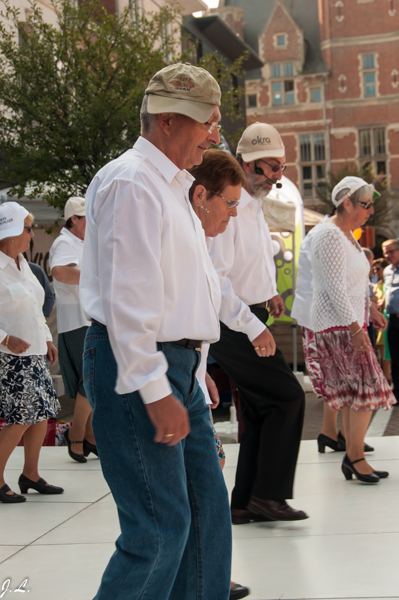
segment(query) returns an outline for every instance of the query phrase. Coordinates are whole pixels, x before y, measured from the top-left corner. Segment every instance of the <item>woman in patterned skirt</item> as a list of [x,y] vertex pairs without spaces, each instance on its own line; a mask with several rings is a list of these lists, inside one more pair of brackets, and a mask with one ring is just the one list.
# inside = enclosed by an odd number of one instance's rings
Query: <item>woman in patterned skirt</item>
[[[364,439],[371,416],[371,411],[380,408],[389,409],[396,401],[378,362],[367,333],[367,326],[369,319],[369,298],[368,275],[370,267],[363,250],[352,235],[353,230],[364,225],[373,211],[373,200],[378,196],[373,187],[358,177],[345,177],[333,190],[332,199],[337,211],[335,215],[317,227],[311,245],[311,260],[313,275],[312,327],[320,372],[320,393],[332,410],[342,409],[346,435],[346,453],[341,468],[346,479],[352,479],[353,474],[359,480],[366,483],[377,483],[389,474],[385,471],[376,471],[368,463],[364,455]],[[376,310],[373,318],[378,326],[385,322],[383,317]]]
[[53,365],[57,360],[58,352],[54,345],[42,311],[44,292],[40,283],[31,270],[22,253],[26,251],[34,234],[32,230],[33,215],[16,202],[5,202],[0,207],[0,418],[5,419],[5,425],[0,432],[0,501],[4,503],[17,503],[26,501],[25,496],[14,493],[4,481],[4,471],[9,457],[23,436],[25,459],[23,470],[17,482],[23,495],[31,488],[43,494],[59,494],[63,492],[63,488],[50,485],[40,477],[38,470],[39,453],[45,437],[48,418],[54,418],[60,407],[52,383],[46,359]]

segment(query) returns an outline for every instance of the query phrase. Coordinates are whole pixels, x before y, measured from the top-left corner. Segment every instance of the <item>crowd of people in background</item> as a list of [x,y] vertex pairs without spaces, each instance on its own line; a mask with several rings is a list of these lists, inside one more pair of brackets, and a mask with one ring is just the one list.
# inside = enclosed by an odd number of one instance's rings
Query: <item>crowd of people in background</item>
[[[236,159],[224,151],[209,148],[219,143],[221,89],[205,69],[181,63],[163,68],[150,80],[141,108],[141,135],[132,148],[102,168],[95,176],[84,197],[69,197],[64,210],[65,224],[50,250],[50,268],[56,297],[59,361],[66,394],[75,400],[73,422],[64,434],[68,453],[72,460],[85,464],[90,453],[100,458],[102,469],[117,506],[121,533],[94,600],[153,598],[160,600],[238,600],[249,595],[249,588],[231,581],[231,524],[304,520],[308,514],[290,506],[304,415],[305,394],[267,327],[269,313],[278,319],[286,309],[277,289],[271,236],[262,211],[262,201],[285,170],[285,147],[277,129],[263,122],[247,126],[238,144]],[[390,474],[372,467],[365,454],[375,450],[364,441],[372,411],[391,408],[399,399],[399,241],[391,239],[382,243],[384,258],[375,259],[371,250],[363,250],[351,232],[367,222],[379,192],[359,177],[345,177],[332,191],[333,212],[307,235],[300,250],[296,295],[292,315],[302,327],[305,361],[315,391],[324,401],[324,423],[318,439],[318,450],[346,451],[341,467],[344,477],[375,485]],[[45,272],[23,258],[33,236],[33,215],[14,201],[0,205],[0,417],[6,421],[0,433],[0,503],[24,503],[29,488],[43,494],[61,494],[64,490],[41,479],[37,465],[49,418],[55,418],[60,407],[48,369],[58,358],[46,320],[55,300]],[[206,371],[208,352],[234,381],[239,391],[244,428],[231,504],[222,473],[225,455],[209,412],[220,402],[216,386]],[[23,436],[25,461],[16,494],[3,479],[7,460]],[[337,431],[337,411],[342,411],[343,426]]]

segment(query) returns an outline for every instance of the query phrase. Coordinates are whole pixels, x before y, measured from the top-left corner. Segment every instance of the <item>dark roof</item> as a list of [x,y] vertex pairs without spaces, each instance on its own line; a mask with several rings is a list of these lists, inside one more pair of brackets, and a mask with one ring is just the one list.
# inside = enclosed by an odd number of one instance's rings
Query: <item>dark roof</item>
[[[319,72],[325,72],[326,70],[322,60],[320,48],[320,35],[318,13],[318,0],[283,0],[283,4],[296,22],[300,29],[304,31],[304,36],[307,43],[307,48],[303,73]],[[230,6],[239,7],[244,9],[244,39],[258,54],[258,37],[262,32],[270,16],[275,4],[275,0],[225,0],[225,6]],[[247,78],[252,79],[261,77],[260,69],[247,74]]]
[[249,57],[244,63],[244,67],[247,71],[261,68],[263,64],[255,50],[238,36],[218,15],[211,15],[198,18],[191,17],[190,23],[196,27],[219,51],[233,61],[242,56],[245,50],[249,52]]

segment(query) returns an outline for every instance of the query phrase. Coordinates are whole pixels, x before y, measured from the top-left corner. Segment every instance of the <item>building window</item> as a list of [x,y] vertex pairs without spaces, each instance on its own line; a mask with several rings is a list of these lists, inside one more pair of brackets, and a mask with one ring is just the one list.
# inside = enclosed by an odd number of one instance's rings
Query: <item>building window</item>
[[321,88],[312,88],[311,91],[311,102],[320,102],[321,100]]
[[302,181],[302,193],[305,198],[314,197],[315,191],[325,183],[326,173],[326,164],[325,141],[324,133],[316,133],[314,134],[304,134],[299,136],[300,148],[300,157]]
[[388,13],[390,16],[394,16],[396,12],[396,10],[394,6],[394,0],[388,0],[389,4],[389,8]]
[[370,168],[374,170],[376,174],[382,173],[386,174],[386,147],[385,128],[371,128],[369,129],[364,129],[359,131],[359,138],[360,158],[363,168]]
[[373,54],[362,55],[363,80],[364,94],[365,97],[372,97],[376,96],[376,82],[375,59],[375,55]]
[[129,0],[129,5],[132,16],[134,20],[138,20],[142,18],[143,15],[143,11],[142,0]]
[[286,41],[285,35],[278,35],[277,38],[277,46],[285,46],[285,39]]
[[338,79],[339,83],[339,90],[341,93],[345,93],[347,89],[346,83],[346,79],[347,79],[345,75],[340,75]]
[[398,76],[399,74],[397,69],[395,69],[391,72],[392,80],[392,86],[393,88],[397,88],[399,84],[399,80]]
[[248,94],[247,97],[247,107],[250,108],[256,108],[257,106],[257,95],[255,94]]
[[272,81],[272,101],[273,105],[279,105],[294,104],[295,102],[294,79],[289,79],[294,77],[294,63],[283,63],[281,64],[275,64],[271,65],[271,79],[280,81]]

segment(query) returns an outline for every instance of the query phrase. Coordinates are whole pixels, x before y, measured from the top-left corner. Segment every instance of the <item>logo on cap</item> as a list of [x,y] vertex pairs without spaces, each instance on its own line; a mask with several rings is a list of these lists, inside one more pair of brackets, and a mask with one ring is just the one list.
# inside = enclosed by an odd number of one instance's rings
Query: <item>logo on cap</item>
[[14,221],[14,219],[12,218],[2,217],[0,220],[0,226],[1,226]]
[[265,144],[270,144],[271,142],[270,138],[269,137],[265,137],[261,138],[259,135],[254,139],[252,141],[252,145]]
[[174,86],[175,89],[181,91],[190,91],[194,88],[196,87],[200,87],[201,86],[190,78],[183,75],[180,79],[176,79],[168,83],[173,86]]

